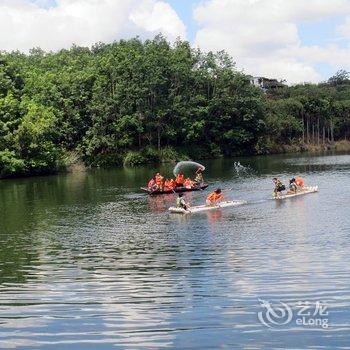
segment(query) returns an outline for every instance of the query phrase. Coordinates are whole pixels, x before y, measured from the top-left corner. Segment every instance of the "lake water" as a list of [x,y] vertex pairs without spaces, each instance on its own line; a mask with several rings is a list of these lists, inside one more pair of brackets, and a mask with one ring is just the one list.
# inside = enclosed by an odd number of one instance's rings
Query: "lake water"
[[[167,214],[167,208],[175,202],[172,195],[151,198],[138,191],[152,174],[152,168],[97,170],[74,174],[0,181],[0,348],[51,349],[186,349],[194,348],[207,349],[337,348],[350,349],[350,155],[309,156],[305,155],[244,158],[238,159],[243,167],[235,165],[237,158],[203,162],[208,167],[205,175],[211,190],[219,186],[232,190],[225,193],[226,198],[248,200],[248,205],[216,211],[185,216]],[[280,201],[271,200],[272,176],[279,176],[285,181],[295,175],[302,175],[308,185],[319,185],[321,192]],[[185,194],[191,204],[202,204],[209,191]],[[171,166],[160,168],[164,174],[171,174]]]

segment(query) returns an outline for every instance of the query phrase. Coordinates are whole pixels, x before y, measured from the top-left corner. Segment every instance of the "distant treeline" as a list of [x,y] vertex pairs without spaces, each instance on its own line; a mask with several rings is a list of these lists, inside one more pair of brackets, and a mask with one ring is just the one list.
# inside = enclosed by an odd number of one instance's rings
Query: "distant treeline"
[[279,151],[282,145],[332,144],[336,140],[350,138],[350,80],[347,72],[342,71],[328,81],[317,85],[307,84],[280,88],[265,92],[251,84],[249,77],[235,69],[234,61],[224,52],[205,53],[193,48],[185,40],[170,44],[160,35],[151,40],[143,41],[135,39],[107,44],[96,44],[91,49],[73,46],[70,50],[62,50],[56,53],[46,53],[39,49],[33,49],[28,56],[20,52],[0,53],[0,176],[50,173],[64,168],[77,155],[89,166],[98,166],[122,164],[137,164],[191,158],[197,159],[209,157],[256,154],[262,154]]

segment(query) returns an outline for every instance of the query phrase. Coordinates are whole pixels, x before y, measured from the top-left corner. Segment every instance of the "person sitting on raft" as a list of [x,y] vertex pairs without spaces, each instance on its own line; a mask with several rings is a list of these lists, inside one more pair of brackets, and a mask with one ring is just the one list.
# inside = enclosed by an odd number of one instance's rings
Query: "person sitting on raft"
[[178,174],[176,177],[176,184],[178,187],[182,187],[184,183],[185,179],[184,175],[182,174]]
[[182,209],[186,210],[190,207],[183,197],[183,194],[181,193],[180,192],[176,201],[176,203],[177,207]]
[[289,182],[289,189],[287,193],[288,194],[293,194],[297,193],[298,189],[298,186],[297,186],[295,178],[292,178]]
[[203,176],[203,172],[202,168],[198,168],[196,172],[195,183],[200,184],[202,184],[204,181]]
[[183,184],[184,187],[188,189],[191,189],[193,187],[194,183],[190,178],[186,178],[186,179]]
[[282,191],[285,191],[286,189],[285,185],[277,178],[273,178],[273,181],[275,185],[274,192],[274,194],[275,198],[279,197]]
[[299,176],[295,178],[295,182],[299,189],[302,190],[304,189],[305,184],[303,179]]
[[213,192],[208,195],[206,199],[206,204],[207,206],[211,206],[216,204],[220,202],[223,198],[223,196],[222,192],[220,188],[218,188]]

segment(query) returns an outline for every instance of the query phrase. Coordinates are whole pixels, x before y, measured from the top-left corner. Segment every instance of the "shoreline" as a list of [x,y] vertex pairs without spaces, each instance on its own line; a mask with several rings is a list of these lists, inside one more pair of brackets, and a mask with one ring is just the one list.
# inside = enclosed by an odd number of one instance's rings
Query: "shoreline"
[[[232,158],[249,157],[290,154],[301,154],[305,153],[310,154],[325,154],[334,152],[339,153],[346,152],[344,153],[350,152],[350,141],[346,140],[340,140],[335,142],[332,144],[322,144],[318,145],[312,144],[302,144],[280,145],[276,145],[267,152],[251,154],[232,156]],[[182,153],[183,159],[172,159],[168,161],[161,160],[156,162],[142,162],[135,164],[106,164],[103,166],[88,166],[75,154],[74,161],[71,160],[64,169],[60,168],[60,170],[39,174],[21,174],[4,177],[0,177],[0,180],[5,180],[25,178],[31,177],[50,176],[62,174],[68,174],[84,172],[90,169],[107,168],[121,168],[125,167],[134,168],[142,166],[152,165],[153,164],[158,166],[162,164],[173,163],[175,164],[178,161],[191,159],[190,157]],[[223,156],[212,156],[214,157],[200,158],[201,159],[213,160],[223,158]]]
[[301,143],[291,144],[277,145],[276,148],[272,147],[272,149],[265,154],[277,154],[300,153],[313,153],[332,152],[350,152],[350,140],[338,140],[333,143],[317,144],[309,144]]

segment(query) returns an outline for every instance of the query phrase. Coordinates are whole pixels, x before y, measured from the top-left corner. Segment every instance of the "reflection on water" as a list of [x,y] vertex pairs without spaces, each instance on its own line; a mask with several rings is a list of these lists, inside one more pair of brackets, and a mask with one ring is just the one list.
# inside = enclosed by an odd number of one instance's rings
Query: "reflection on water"
[[[100,170],[61,176],[0,181],[0,348],[84,349],[215,348],[267,348],[346,347],[350,344],[349,203],[350,155],[312,156],[301,155],[245,158],[237,160],[224,159],[206,162],[206,178],[212,187],[234,188],[225,196],[249,201],[244,206],[186,216],[168,214],[167,208],[174,204],[175,196],[150,197],[139,193],[138,188],[145,183],[155,170],[148,168]],[[278,330],[270,330],[258,322],[257,313],[260,309],[259,299],[286,302],[292,306],[301,301],[325,301],[329,306],[331,328],[327,330],[313,329],[289,324]],[[310,185],[320,185],[320,192],[283,201],[271,201],[272,176],[281,176],[285,181],[296,174],[302,175]],[[186,193],[186,199],[194,205],[202,204],[208,191]],[[162,173],[171,173],[171,164],[162,167]],[[247,171],[236,171],[238,161]]]

